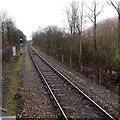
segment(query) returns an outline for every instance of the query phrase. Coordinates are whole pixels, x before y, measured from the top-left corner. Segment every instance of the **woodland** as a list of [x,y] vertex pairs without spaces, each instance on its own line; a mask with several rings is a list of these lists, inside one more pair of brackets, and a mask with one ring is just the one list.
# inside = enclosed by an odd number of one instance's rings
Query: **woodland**
[[23,32],[19,29],[17,27],[14,19],[10,17],[9,16],[7,12],[3,11],[1,11],[0,14],[0,30],[1,28],[0,32],[0,36],[2,39],[1,46],[2,52],[2,56],[3,62],[8,62],[12,56],[12,49],[13,45],[15,48],[16,46],[17,52],[19,52],[20,46],[20,36],[22,36],[23,40],[23,42],[26,42],[26,37]]
[[[118,90],[118,85],[120,82],[120,12],[119,7],[110,0],[108,3],[112,7],[114,7],[118,14],[118,16],[97,22],[97,18],[101,15],[103,11],[104,5],[99,6],[99,12],[98,10],[98,6],[99,4],[94,0],[92,7],[89,6],[85,3],[78,4],[77,2],[73,1],[67,9],[66,7],[67,23],[68,21],[69,30],[67,31],[68,30],[61,28],[56,27],[58,26],[49,26],[45,28],[36,30],[37,31],[32,34],[33,45],[42,51],[54,57],[63,63],[69,66],[78,72],[79,72],[99,84],[105,86],[109,89],[114,91]],[[87,24],[86,19],[90,19],[88,20],[91,21],[93,25],[87,28],[85,28],[86,24]],[[84,12],[84,6],[88,7],[88,12]]]

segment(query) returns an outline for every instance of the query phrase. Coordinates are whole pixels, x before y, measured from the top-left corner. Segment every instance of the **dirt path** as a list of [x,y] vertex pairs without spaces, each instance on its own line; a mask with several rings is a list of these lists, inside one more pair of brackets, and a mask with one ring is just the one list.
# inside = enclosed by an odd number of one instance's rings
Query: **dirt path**
[[53,106],[50,101],[49,97],[42,84],[37,72],[36,71],[35,67],[34,67],[32,62],[29,56],[27,49],[27,47],[25,47],[25,53],[23,59],[23,63],[21,75],[22,82],[21,93],[23,100],[23,108],[21,114],[19,116],[23,118],[56,118],[57,112],[55,111]]

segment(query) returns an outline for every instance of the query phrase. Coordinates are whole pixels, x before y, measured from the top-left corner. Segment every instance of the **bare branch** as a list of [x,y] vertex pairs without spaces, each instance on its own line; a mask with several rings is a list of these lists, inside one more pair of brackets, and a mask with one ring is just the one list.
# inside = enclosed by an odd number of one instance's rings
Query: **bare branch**
[[118,6],[118,2],[115,0],[117,6]]
[[85,3],[84,3],[87,7],[93,14],[94,11]]
[[83,21],[87,16],[86,14],[83,18]]
[[109,0],[110,2],[111,3],[107,2],[108,4],[113,6],[119,14],[119,10],[117,6],[115,6],[115,4],[110,0]]
[[98,2],[96,6],[97,6],[101,3],[99,1],[99,4]]
[[101,9],[96,15],[97,17],[101,12],[102,14],[102,11],[104,7],[104,4]]
[[90,15],[88,15],[90,14],[86,15],[94,24],[94,21]]

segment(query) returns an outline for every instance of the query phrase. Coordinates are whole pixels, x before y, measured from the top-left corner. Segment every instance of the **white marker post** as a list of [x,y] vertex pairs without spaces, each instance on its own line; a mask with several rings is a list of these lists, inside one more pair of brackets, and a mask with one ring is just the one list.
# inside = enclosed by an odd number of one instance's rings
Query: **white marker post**
[[16,56],[16,47],[12,47],[13,55],[14,56]]

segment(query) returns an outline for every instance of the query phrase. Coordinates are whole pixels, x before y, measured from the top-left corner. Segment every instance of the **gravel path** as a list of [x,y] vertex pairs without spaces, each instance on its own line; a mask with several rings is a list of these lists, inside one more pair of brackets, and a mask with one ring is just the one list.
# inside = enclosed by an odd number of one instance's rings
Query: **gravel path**
[[23,118],[57,118],[57,114],[59,114],[54,110],[54,106],[51,102],[49,98],[49,96],[45,90],[45,89],[42,84],[37,72],[36,71],[35,67],[34,67],[32,62],[29,56],[27,49],[27,47],[25,47],[25,53],[23,57],[23,63],[21,75],[22,82],[21,93],[23,101],[23,108],[21,114],[19,116]]
[[39,51],[34,48],[34,50],[35,50],[45,59],[52,65],[67,77],[72,82],[82,90],[97,103],[102,107],[108,112],[116,118],[120,118],[120,114],[119,113],[120,110],[119,105],[119,101],[118,103],[119,98],[118,93],[115,93],[110,91],[103,86],[100,86],[95,83],[91,80],[83,76],[82,76],[78,73],[68,67],[66,67],[66,66],[55,59],[49,56],[44,53]]

